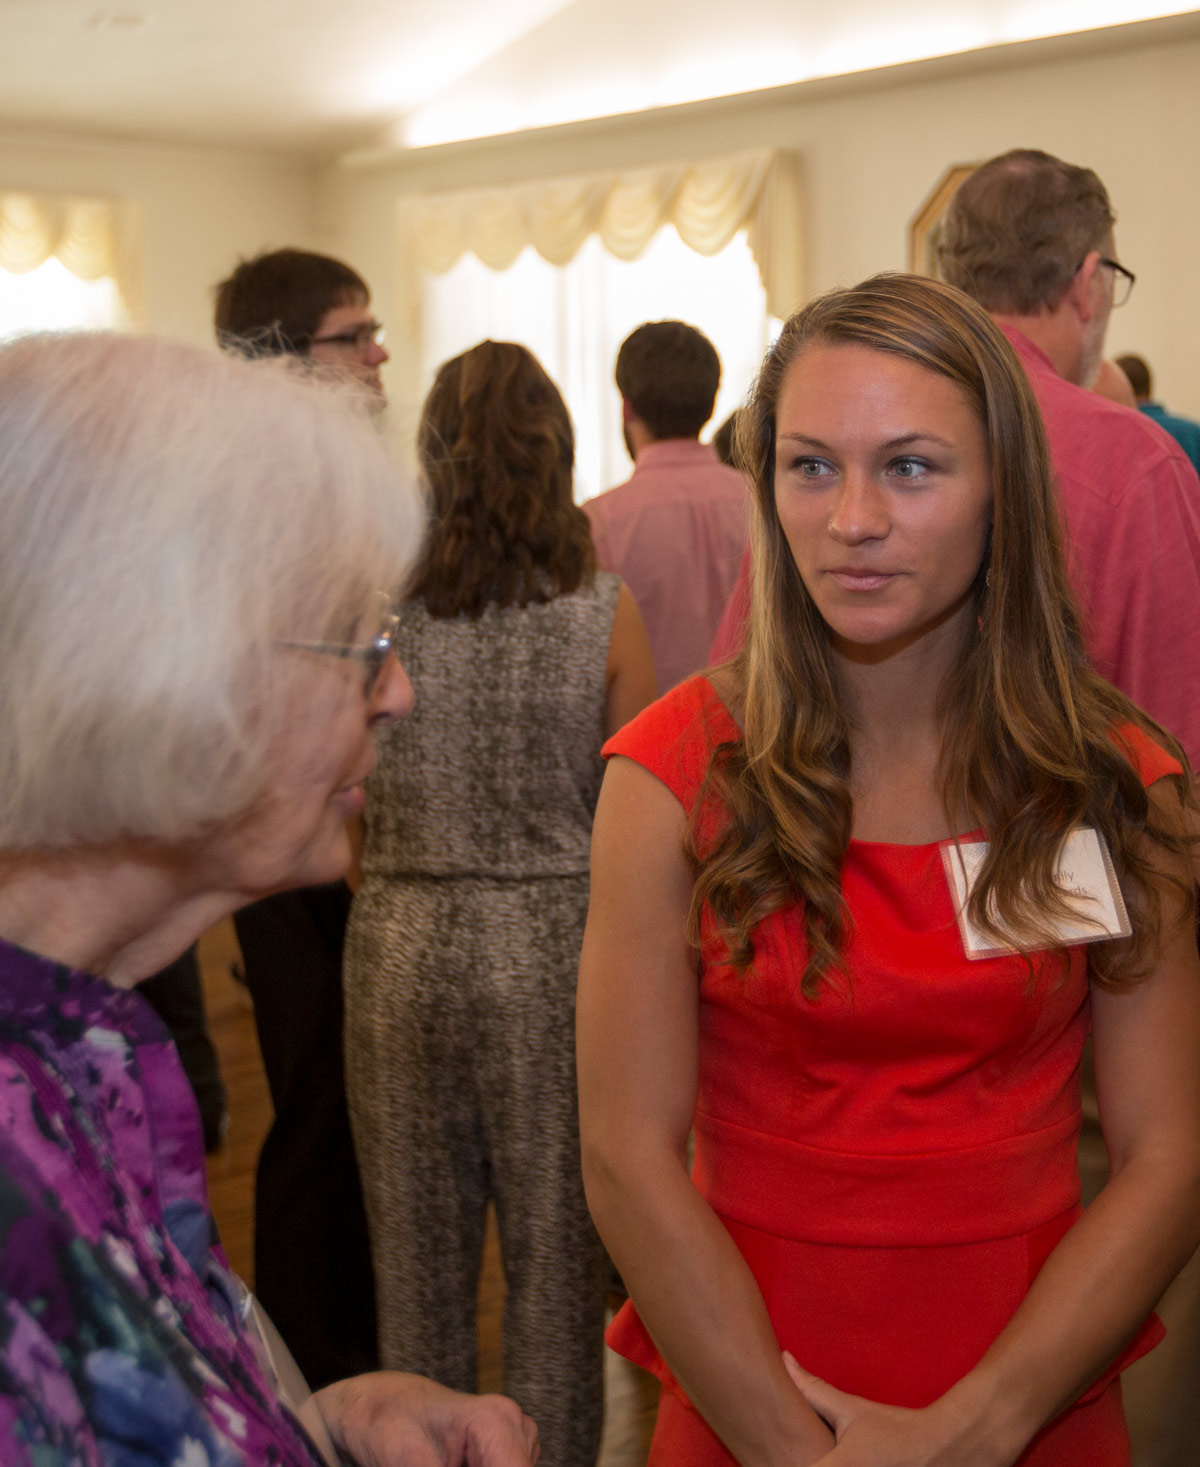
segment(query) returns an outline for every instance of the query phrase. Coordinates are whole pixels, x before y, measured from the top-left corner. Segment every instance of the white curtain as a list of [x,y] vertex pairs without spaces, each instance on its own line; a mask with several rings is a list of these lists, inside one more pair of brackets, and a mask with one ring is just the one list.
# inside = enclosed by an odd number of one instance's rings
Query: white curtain
[[502,273],[492,270],[472,254],[464,254],[446,274],[425,276],[419,315],[422,391],[427,390],[437,365],[485,338],[519,341],[533,351],[564,394],[576,434],[576,498],[584,500],[626,479],[632,468],[622,437],[619,396],[612,378],[617,350],[628,332],[646,320],[673,318],[691,321],[712,340],[722,361],[722,381],[711,429],[741,402],[778,323],[768,314],[764,290],[744,231],[736,235],[719,254],[705,258],[684,244],[673,226],[666,226],[636,262],[617,259],[592,235],[565,267],[552,266],[528,245]]
[[529,245],[552,265],[567,265],[590,236],[597,236],[607,251],[621,260],[636,260],[665,225],[672,224],[685,244],[704,257],[719,254],[743,229],[762,282],[771,315],[784,318],[800,305],[803,297],[802,216],[797,158],[786,152],[761,150],[723,158],[537,181],[507,188],[408,196],[399,203],[403,245],[422,268],[439,275],[450,270],[465,252],[471,252],[495,271],[506,271]]
[[140,313],[136,251],[137,233],[134,215],[127,205],[112,199],[34,194],[26,192],[0,191],[0,270],[20,276],[33,271],[51,259],[57,259],[74,277],[91,282],[106,277],[114,280],[127,313],[135,319]]

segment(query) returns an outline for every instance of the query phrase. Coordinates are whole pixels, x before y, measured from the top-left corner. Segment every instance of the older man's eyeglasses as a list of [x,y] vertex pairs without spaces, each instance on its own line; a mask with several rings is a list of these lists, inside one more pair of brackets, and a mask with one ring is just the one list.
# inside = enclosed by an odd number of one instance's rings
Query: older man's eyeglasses
[[1129,299],[1136,280],[1136,275],[1114,259],[1101,256],[1097,263],[1114,271],[1113,298],[1113,308],[1123,306]]
[[364,643],[284,640],[277,644],[284,648],[361,661],[364,669],[364,695],[368,700],[374,691],[388,659],[393,653],[399,618],[389,610],[379,631],[371,641]]
[[323,345],[330,346],[347,353],[363,353],[373,345],[383,346],[386,335],[386,327],[381,323],[372,320],[354,329],[311,338],[310,346]]

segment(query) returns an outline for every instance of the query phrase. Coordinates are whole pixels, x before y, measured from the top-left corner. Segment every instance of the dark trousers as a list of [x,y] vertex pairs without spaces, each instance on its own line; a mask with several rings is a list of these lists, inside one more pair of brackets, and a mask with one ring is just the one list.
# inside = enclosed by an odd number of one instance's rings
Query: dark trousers
[[235,923],[276,1117],[261,1150],[256,1181],[255,1232],[255,1290],[313,1388],[378,1366],[374,1289],[364,1206],[347,1113],[342,1042],[341,953],[350,895],[344,882],[279,894],[237,912]]

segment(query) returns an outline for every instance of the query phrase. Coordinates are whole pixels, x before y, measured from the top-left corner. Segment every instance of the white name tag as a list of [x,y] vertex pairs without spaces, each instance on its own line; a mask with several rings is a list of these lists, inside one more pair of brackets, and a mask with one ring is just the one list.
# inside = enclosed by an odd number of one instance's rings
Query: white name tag
[[[1131,926],[1107,846],[1095,828],[1081,827],[1072,831],[1064,841],[1057,860],[1056,881],[1073,913],[1048,919],[1057,945],[1068,946],[1131,936]],[[1010,941],[1000,945],[977,929],[967,914],[967,903],[977,881],[988,847],[986,842],[943,843],[941,850],[966,954],[971,960],[1047,946],[1044,940],[1024,941],[1014,932]]]

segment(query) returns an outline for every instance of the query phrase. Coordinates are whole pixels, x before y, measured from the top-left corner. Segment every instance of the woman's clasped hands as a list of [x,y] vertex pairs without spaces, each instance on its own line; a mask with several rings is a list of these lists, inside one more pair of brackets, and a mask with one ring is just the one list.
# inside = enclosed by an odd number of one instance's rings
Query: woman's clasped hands
[[943,1397],[928,1408],[913,1409],[877,1403],[839,1390],[807,1371],[785,1350],[782,1357],[788,1374],[807,1402],[830,1427],[836,1437],[833,1449],[813,1463],[811,1467],[1010,1467],[1016,1458],[988,1439],[978,1426]]

